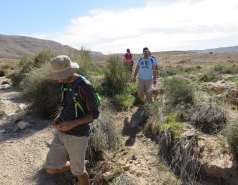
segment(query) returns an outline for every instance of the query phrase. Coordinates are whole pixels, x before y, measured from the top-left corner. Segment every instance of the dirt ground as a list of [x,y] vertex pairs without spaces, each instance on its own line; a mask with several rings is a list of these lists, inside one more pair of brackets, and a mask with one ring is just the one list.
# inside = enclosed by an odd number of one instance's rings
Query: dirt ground
[[[47,174],[43,168],[46,155],[49,149],[48,144],[52,140],[55,129],[51,128],[51,120],[43,120],[36,117],[33,113],[29,112],[24,118],[25,121],[30,123],[30,127],[23,130],[17,129],[17,125],[12,117],[5,115],[0,117],[0,130],[2,131],[0,134],[0,157],[1,161],[0,174],[0,185],[58,185],[58,184],[53,175]],[[116,153],[113,158],[107,160],[111,165],[113,169],[122,169],[123,166],[127,164],[131,164],[130,170],[129,170],[124,173],[134,184],[155,185],[161,184],[167,180],[165,179],[175,179],[172,173],[170,173],[168,169],[158,171],[158,148],[150,139],[145,137],[139,129],[139,124],[143,121],[141,116],[143,109],[139,107],[133,107],[128,111],[116,115],[115,120],[123,136],[122,141],[123,146],[120,152]],[[17,88],[11,86],[0,85],[0,102],[7,102],[7,106],[6,110],[8,115],[15,112],[16,108],[20,103],[25,103],[19,97],[19,92]],[[0,79],[0,84],[6,79],[2,76]]]

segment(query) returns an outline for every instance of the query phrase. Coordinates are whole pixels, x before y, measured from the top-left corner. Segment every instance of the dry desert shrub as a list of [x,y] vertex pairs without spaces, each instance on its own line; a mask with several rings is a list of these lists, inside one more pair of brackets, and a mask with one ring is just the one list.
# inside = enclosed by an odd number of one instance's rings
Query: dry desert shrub
[[0,63],[0,76],[7,76],[16,70],[18,62],[19,62],[18,60],[14,61],[6,60],[2,60]]
[[87,157],[90,161],[95,162],[96,162],[103,159],[107,156],[107,152],[113,151],[117,146],[120,142],[120,135],[114,123],[111,111],[107,110],[109,111],[104,111],[100,113],[100,115],[98,119],[94,120],[94,122],[90,124],[90,127],[92,134],[91,138],[89,142],[89,146],[87,150]]
[[53,80],[49,78],[50,70],[50,65],[51,64],[47,63],[41,67],[31,71],[28,74],[23,80],[20,84],[20,87],[22,91],[21,93],[21,97],[28,102],[31,106],[31,107],[38,116],[45,118],[55,117],[59,110],[60,98],[61,95],[60,90],[60,84],[55,80]]
[[54,59],[55,54],[51,53],[51,51],[49,50],[47,51],[43,50],[36,55],[30,56],[23,56],[20,61],[17,67],[17,71],[16,69],[15,72],[9,75],[13,85],[15,86],[19,86],[19,85],[24,78],[25,78],[28,73],[37,68],[40,68],[43,64],[48,63],[53,57]]

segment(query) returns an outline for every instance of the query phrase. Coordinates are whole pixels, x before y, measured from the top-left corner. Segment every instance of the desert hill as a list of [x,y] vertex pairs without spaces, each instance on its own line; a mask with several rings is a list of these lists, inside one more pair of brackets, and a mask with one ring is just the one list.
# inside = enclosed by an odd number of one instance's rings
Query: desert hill
[[229,52],[238,51],[238,46],[231,46],[229,47],[221,47],[212,49],[198,50],[193,50],[191,51],[201,53],[216,52]]
[[[39,53],[39,51],[44,50],[48,50],[50,49],[53,53],[60,54],[65,54],[69,51],[75,50],[75,48],[73,48],[67,45],[63,45],[57,42],[48,40],[39,39],[31,37],[23,36],[9,36],[0,34],[0,58],[20,58],[24,55],[29,55]],[[100,52],[98,52],[92,51],[92,55],[95,56],[101,56],[104,55]]]

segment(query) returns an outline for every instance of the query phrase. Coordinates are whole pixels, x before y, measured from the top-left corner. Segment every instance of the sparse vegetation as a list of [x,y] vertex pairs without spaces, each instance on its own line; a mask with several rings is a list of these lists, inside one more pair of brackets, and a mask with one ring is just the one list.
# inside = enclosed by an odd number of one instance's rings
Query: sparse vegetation
[[213,69],[215,71],[219,72],[221,74],[231,74],[237,71],[236,70],[236,69],[227,63],[221,62],[217,64],[216,64]]
[[96,162],[103,159],[107,156],[107,151],[113,151],[117,148],[120,147],[121,142],[120,139],[121,139],[116,127],[115,123],[111,120],[113,119],[110,115],[110,111],[106,112],[106,111],[101,113],[100,117],[97,119],[90,125],[92,133],[92,136],[89,142],[89,146],[87,150],[87,157],[90,161],[95,162]]
[[123,64],[123,60],[117,56],[113,56],[108,59],[105,69],[104,67],[104,77],[101,81],[101,83],[99,89],[100,89],[100,93],[113,98],[113,103],[117,106],[122,110],[124,110],[132,105],[133,105],[139,102],[139,99],[137,95],[137,87],[135,84],[131,84],[127,83],[129,82],[127,78],[126,77],[127,70]]
[[19,85],[24,79],[29,72],[35,70],[33,69],[40,68],[44,63],[48,63],[55,55],[50,52],[52,51],[44,51],[46,50],[39,52],[37,55],[33,56],[26,56],[22,57],[17,67],[17,70],[13,71],[15,72],[9,75],[9,76],[14,86],[19,86]]
[[165,90],[168,100],[172,102],[173,104],[177,104],[182,102],[187,103],[193,103],[194,97],[194,90],[192,86],[192,85],[189,84],[189,81],[174,77],[170,78],[165,79],[162,85]]
[[215,82],[222,79],[221,74],[220,76],[219,72],[211,70],[208,71],[201,76],[198,80],[204,82]]
[[22,98],[26,100],[31,106],[35,113],[41,117],[47,118],[56,116],[59,110],[61,93],[60,92],[60,85],[56,80],[52,80],[48,77],[50,72],[50,67],[49,63],[48,63],[43,66],[34,70],[30,71],[20,84],[20,87],[22,90],[21,94]]
[[165,119],[163,123],[162,123],[160,128],[161,132],[163,132],[168,129],[171,131],[172,135],[172,138],[173,136],[175,140],[176,139],[180,138],[181,131],[182,130],[180,129],[184,127],[184,123],[183,125],[178,119],[178,115],[176,113],[172,112],[173,113],[168,113],[165,117]]
[[[218,92],[215,90],[211,90],[201,93],[202,95],[197,102],[194,98],[195,96],[194,83],[214,82],[221,80],[224,74],[236,74],[236,68],[235,64],[225,63],[219,63],[209,66],[206,64],[193,65],[187,64],[187,59],[180,64],[166,66],[160,70],[160,77],[163,77],[162,86],[165,99],[162,98],[144,106],[144,111],[142,116],[146,116],[146,124],[143,130],[146,136],[150,137],[155,140],[158,146],[160,156],[164,162],[155,162],[155,167],[160,171],[172,172],[186,184],[194,184],[199,183],[200,171],[201,164],[199,160],[200,150],[198,143],[199,134],[217,134],[224,130],[226,122],[226,113],[216,105],[222,106],[229,101],[225,94],[217,96]],[[97,168],[97,174],[90,174],[95,177],[94,181],[103,182],[102,173],[108,171],[112,171],[116,177],[107,184],[115,184],[122,183],[131,185],[133,183],[120,167],[113,168],[108,165],[104,168],[99,166],[98,161],[108,159],[109,153],[119,154],[123,145],[121,136],[117,129],[113,115],[109,110],[116,107],[122,110],[127,110],[133,105],[139,102],[136,91],[137,85],[128,82],[125,76],[126,72],[122,60],[117,55],[109,58],[106,65],[99,65],[94,63],[90,54],[90,50],[82,48],[81,51],[70,52],[71,60],[80,64],[79,73],[85,76],[91,81],[95,88],[109,103],[102,106],[101,117],[91,124],[92,136],[89,145],[86,158],[90,161],[91,168]],[[19,86],[22,91],[22,97],[30,104],[32,109],[39,115],[48,118],[57,113],[59,107],[60,91],[60,85],[55,81],[48,79],[49,69],[48,65],[47,52],[31,57],[24,57],[21,61],[22,66],[11,78],[14,84]],[[216,147],[225,155],[230,155],[234,154],[238,158],[238,136],[237,138],[238,127],[236,123],[226,126],[227,129],[223,139],[216,143]],[[169,185],[177,184],[177,179],[169,175],[164,178],[162,184]],[[238,82],[237,76],[230,76],[225,78],[226,81]],[[183,135],[181,130],[188,130],[191,126],[194,130],[187,135]],[[206,105],[202,105],[204,96],[209,100]],[[1,68],[0,74],[5,75],[5,69]],[[215,146],[205,146],[211,151]],[[6,66],[6,70],[12,70],[11,66]],[[177,113],[179,108],[185,112]],[[71,174],[70,178],[73,183],[73,177]],[[189,123],[185,129],[185,122]],[[198,89],[197,91],[201,92],[204,90]],[[211,53],[208,55],[215,55]]]
[[237,158],[238,156],[238,133],[237,135],[238,131],[238,124],[236,123],[229,125],[229,127],[227,129],[227,139],[229,146],[230,144],[231,150],[235,155]]
[[126,68],[124,67],[122,59],[116,56],[113,56],[108,59],[106,68],[105,70],[104,79],[102,83],[103,87],[104,94],[111,96],[115,96],[117,94],[121,94],[125,92],[128,86],[128,79],[125,78],[126,74]]

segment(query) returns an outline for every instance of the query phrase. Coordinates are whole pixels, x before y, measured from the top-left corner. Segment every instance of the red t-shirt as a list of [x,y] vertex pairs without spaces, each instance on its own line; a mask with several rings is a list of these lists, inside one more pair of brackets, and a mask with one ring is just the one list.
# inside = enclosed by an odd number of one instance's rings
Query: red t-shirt
[[131,53],[127,53],[125,55],[124,53],[124,57],[127,59],[125,60],[131,60],[132,58],[132,54]]

